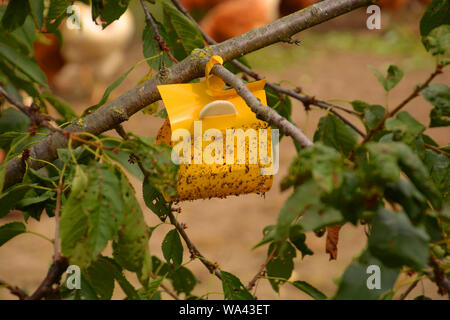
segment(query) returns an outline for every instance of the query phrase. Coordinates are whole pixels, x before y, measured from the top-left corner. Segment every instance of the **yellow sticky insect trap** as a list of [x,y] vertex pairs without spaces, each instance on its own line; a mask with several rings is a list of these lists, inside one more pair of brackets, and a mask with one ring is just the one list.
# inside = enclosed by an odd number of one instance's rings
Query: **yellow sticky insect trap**
[[[157,144],[164,143],[172,146],[181,160],[177,180],[177,195],[176,199],[169,199],[165,194],[166,200],[176,201],[202,199],[216,197],[223,198],[230,195],[237,195],[251,193],[264,193],[270,190],[273,180],[273,174],[263,174],[263,172],[272,173],[274,153],[272,149],[270,126],[265,121],[260,121],[234,89],[222,90],[225,84],[220,78],[209,74],[215,64],[223,64],[222,58],[218,56],[212,56],[205,70],[206,80],[199,83],[164,85],[158,86],[168,117],[158,133]],[[266,80],[262,80],[247,84],[248,89],[260,100],[263,105],[267,105],[266,97],[264,88]],[[188,144],[188,148],[178,148],[181,143]]]

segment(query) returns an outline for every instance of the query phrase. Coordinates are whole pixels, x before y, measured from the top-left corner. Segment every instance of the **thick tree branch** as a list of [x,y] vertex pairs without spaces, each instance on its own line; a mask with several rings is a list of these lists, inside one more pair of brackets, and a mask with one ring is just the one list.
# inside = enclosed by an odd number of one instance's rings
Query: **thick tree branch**
[[213,73],[223,79],[227,83],[236,89],[237,92],[245,101],[258,118],[276,126],[286,135],[291,136],[303,148],[313,145],[312,141],[303,133],[303,131],[283,117],[279,115],[276,111],[269,107],[262,105],[261,103],[251,92],[245,85],[242,80],[237,77],[231,72],[221,65],[216,65],[212,70]]
[[[303,94],[297,91],[284,88],[272,82],[267,82],[266,85],[277,92],[285,94],[303,103],[305,109],[308,109],[310,105],[314,105],[322,109],[328,110],[342,120],[347,125],[357,132],[360,136],[364,138],[365,134],[357,128],[349,121],[334,110],[334,109],[338,109],[348,113],[360,116],[361,114],[353,110],[321,100],[311,96]],[[172,2],[178,10],[184,14],[198,28],[206,42],[211,45],[218,44],[215,40],[202,30],[201,26],[196,21],[189,13],[187,9],[177,0],[172,0]],[[236,59],[230,61],[231,64],[256,80],[262,80],[264,78],[254,71]]]
[[[147,81],[85,117],[75,121],[64,130],[70,132],[87,132],[97,135],[112,129],[146,106],[161,98],[156,85],[188,82],[203,75],[206,64],[209,59],[208,55],[220,55],[225,61],[229,61],[256,50],[281,41],[299,32],[317,25],[365,5],[371,4],[374,0],[345,0],[339,1],[327,0],[318,3],[306,9],[292,14],[265,26],[253,30],[242,35],[202,50],[195,51],[188,57],[179,63],[174,65],[170,69],[165,69]],[[53,162],[57,157],[57,149],[67,147],[68,140],[66,136],[60,133],[56,132],[31,148],[31,158]],[[4,189],[22,180],[26,167],[22,159],[16,158],[7,162]],[[38,169],[45,165],[41,161],[29,161],[30,168]],[[73,146],[81,145],[80,141],[74,141]]]
[[26,298],[28,300],[39,300],[45,297],[51,296],[55,291],[52,285],[59,283],[62,275],[66,270],[68,266],[68,259],[61,257],[55,260],[51,266],[48,272],[46,277],[35,292],[31,296]]

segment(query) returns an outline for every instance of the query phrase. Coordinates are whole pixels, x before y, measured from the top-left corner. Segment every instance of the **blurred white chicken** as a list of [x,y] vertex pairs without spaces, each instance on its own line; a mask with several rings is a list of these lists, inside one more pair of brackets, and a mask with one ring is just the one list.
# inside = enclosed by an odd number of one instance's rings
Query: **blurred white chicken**
[[90,7],[80,2],[75,2],[73,9],[73,14],[77,14],[77,18],[73,16],[62,23],[60,28],[63,36],[63,42],[60,51],[64,61],[63,67],[55,76],[53,82],[56,89],[65,92],[69,91],[76,96],[88,93],[92,88],[93,81],[107,82],[111,82],[113,76],[124,62],[125,56],[125,51],[133,36],[135,30],[135,26],[133,16],[128,10],[118,19],[102,30],[101,24],[96,24],[92,19]]

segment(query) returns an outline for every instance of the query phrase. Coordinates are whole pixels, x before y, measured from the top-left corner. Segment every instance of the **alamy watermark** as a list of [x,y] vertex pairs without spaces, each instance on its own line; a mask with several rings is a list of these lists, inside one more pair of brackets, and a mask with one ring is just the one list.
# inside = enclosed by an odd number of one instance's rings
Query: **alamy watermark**
[[380,30],[381,28],[381,8],[377,5],[372,5],[367,8],[367,14],[371,14],[370,15],[367,20],[366,24],[368,29],[371,30]]
[[[238,164],[257,164],[261,165],[261,175],[273,175],[277,173],[279,168],[279,129],[270,129],[271,143],[268,143],[269,129],[260,129],[256,130],[251,128],[245,130],[241,129],[226,129],[225,140],[225,151],[224,148],[224,138],[221,130],[213,128],[208,129],[203,134],[202,121],[194,121],[194,133],[192,138],[189,130],[180,128],[173,131],[171,139],[174,144],[171,155],[172,161],[176,164],[217,164],[221,165],[225,164],[229,165]],[[203,149],[204,142],[210,143]],[[247,161],[246,154],[248,154],[248,163]]]

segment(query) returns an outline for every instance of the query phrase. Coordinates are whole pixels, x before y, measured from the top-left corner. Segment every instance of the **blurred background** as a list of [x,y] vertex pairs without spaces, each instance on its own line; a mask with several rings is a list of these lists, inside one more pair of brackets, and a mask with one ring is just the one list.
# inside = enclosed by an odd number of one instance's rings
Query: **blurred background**
[[[385,93],[368,67],[369,64],[383,71],[391,64],[398,64],[405,72],[405,78],[390,94],[389,105],[395,106],[411,93],[415,84],[424,80],[434,68],[435,61],[424,49],[419,37],[419,21],[428,0],[383,0],[382,5],[382,30],[368,30],[366,26],[367,15],[364,8],[301,33],[297,37],[301,42],[300,46],[283,44],[275,45],[247,55],[252,68],[269,79],[290,88],[301,87],[307,94],[348,106],[349,101],[359,99],[375,104],[385,104]],[[42,35],[35,48],[39,63],[48,76],[53,92],[68,101],[80,115],[86,107],[98,103],[107,87],[144,57],[142,53],[142,31],[145,25],[145,19],[139,1],[131,1],[130,9],[121,19],[102,31],[90,21],[89,11],[80,4],[83,33],[66,27],[61,30],[64,40],[62,44],[54,37]],[[179,221],[188,224],[186,231],[202,254],[225,270],[236,274],[245,284],[252,279],[266,258],[267,247],[250,250],[261,239],[263,227],[275,223],[280,209],[289,194],[280,192],[279,185],[295,153],[291,139],[282,139],[280,147],[280,170],[275,178],[272,190],[263,196],[253,195],[180,203]],[[310,0],[237,0],[182,0],[183,3],[211,36],[220,41],[267,23],[278,17],[300,9],[314,2]],[[332,295],[337,288],[335,283],[356,254],[362,250],[366,242],[364,227],[347,225],[341,230],[337,261],[330,261],[325,251],[325,237],[319,239],[312,233],[308,234],[307,244],[314,252],[314,256],[297,257],[292,280],[306,280],[328,295]],[[23,234],[6,243],[0,250],[0,278],[33,292],[45,276],[53,253],[52,246],[46,241],[29,234]],[[187,264],[201,282],[192,294],[212,299],[222,299],[220,282],[208,272],[198,260]],[[126,130],[141,135],[154,137],[165,119],[139,112],[123,125]],[[313,108],[307,115],[300,102],[293,101],[293,118],[311,139],[320,118],[327,112]],[[282,287],[279,294],[275,293],[266,280],[261,280],[256,289],[257,299],[310,299],[306,295],[287,284]],[[152,72],[147,64],[142,63],[133,70],[118,88],[111,93],[111,100],[134,87],[145,77]],[[407,107],[422,123],[428,123],[431,106],[419,97]],[[54,221],[42,215],[41,222],[29,219],[29,229],[53,237]],[[151,253],[162,258],[160,246],[163,238],[171,226],[163,225],[154,232],[150,242]],[[129,176],[138,194],[148,225],[157,225],[160,221],[145,205],[142,198],[141,181]],[[422,294],[439,299],[435,285],[422,281],[408,297],[414,297]],[[447,128],[428,129],[428,134],[440,144],[450,143],[450,133]],[[0,299],[16,299],[5,289],[0,289]],[[436,81],[450,84],[450,74],[444,73]],[[2,219],[1,224],[21,217],[13,213]],[[124,298],[121,290],[117,289],[113,298]],[[405,279],[401,277],[396,285],[400,287]],[[184,261],[189,261],[189,253],[185,253]],[[353,122],[362,129],[357,120]]]

